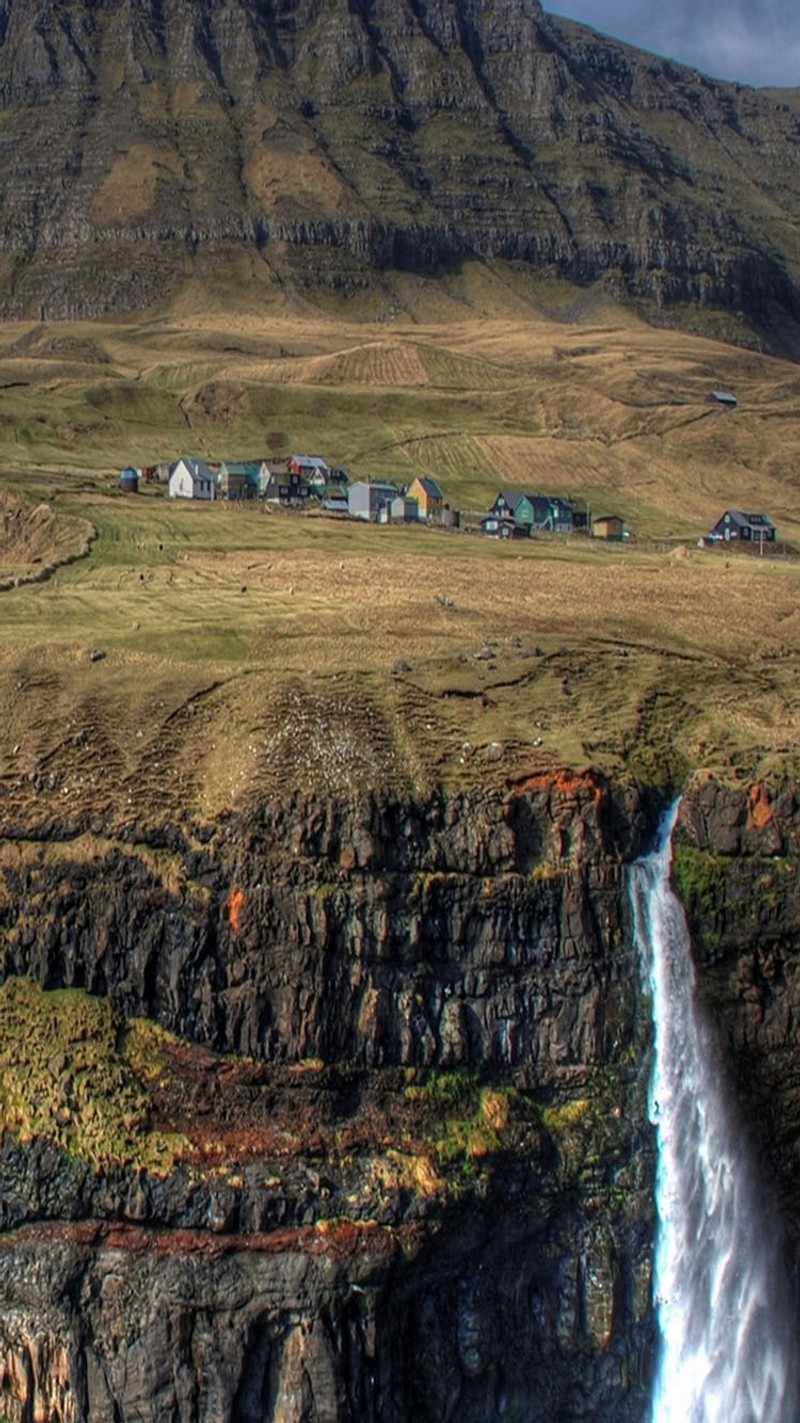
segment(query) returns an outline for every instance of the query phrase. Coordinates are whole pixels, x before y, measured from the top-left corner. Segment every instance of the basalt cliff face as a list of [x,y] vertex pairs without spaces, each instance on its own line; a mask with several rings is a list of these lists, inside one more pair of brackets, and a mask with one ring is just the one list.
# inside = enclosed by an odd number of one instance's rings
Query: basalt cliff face
[[[660,802],[636,783],[623,788],[563,773],[501,790],[410,798],[269,801],[214,826],[146,827],[103,838],[87,824],[30,817],[1,845],[0,878],[4,985],[0,993],[6,1130],[0,1155],[0,1404],[8,1420],[256,1420],[403,1423],[407,1420],[641,1420],[645,1413],[654,1339],[651,1299],[653,1144],[646,1103],[651,1026],[627,897],[626,863],[652,841]],[[794,1060],[800,906],[790,869],[800,833],[800,804],[794,793],[696,783],[683,805],[675,869],[696,925],[704,990],[729,1055],[766,1176],[779,1182],[781,1226],[793,1251],[800,1231]]]
[[440,276],[469,264],[511,264],[519,272],[562,277],[582,288],[596,283],[655,312],[698,323],[698,308],[722,313],[722,335],[765,339],[793,350],[800,305],[797,156],[800,120],[793,102],[709,79],[546,14],[534,0],[501,0],[489,7],[466,0],[280,0],[150,0],[102,0],[96,3],[3,0],[0,10],[0,187],[0,310],[50,319],[145,307],[177,295],[193,276],[228,299],[246,291],[251,308],[269,292],[352,295],[370,288],[389,312],[398,297],[393,273]]

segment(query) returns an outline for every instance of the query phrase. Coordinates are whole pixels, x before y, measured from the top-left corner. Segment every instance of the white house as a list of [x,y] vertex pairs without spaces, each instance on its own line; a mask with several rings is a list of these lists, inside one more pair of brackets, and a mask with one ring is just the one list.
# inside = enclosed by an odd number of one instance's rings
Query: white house
[[187,458],[181,458],[171,467],[168,488],[169,498],[183,498],[205,500],[214,500],[216,496],[216,481],[209,467],[204,461]]
[[392,502],[397,498],[399,492],[397,485],[384,481],[359,481],[349,487],[347,494],[350,517],[357,517],[374,522],[389,520]]

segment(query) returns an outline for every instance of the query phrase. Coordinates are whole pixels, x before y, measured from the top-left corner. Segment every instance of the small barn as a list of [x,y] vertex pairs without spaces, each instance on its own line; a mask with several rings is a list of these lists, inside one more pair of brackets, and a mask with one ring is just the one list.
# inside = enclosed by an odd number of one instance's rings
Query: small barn
[[407,493],[409,497],[417,501],[419,517],[426,520],[440,516],[443,508],[444,498],[441,488],[436,480],[430,476],[417,476],[409,487]]
[[624,522],[621,517],[611,514],[594,519],[592,523],[592,537],[613,541],[621,541],[624,536]]
[[398,496],[399,491],[394,484],[382,481],[359,481],[349,487],[347,495],[350,516],[370,521],[388,520],[393,502]]
[[169,497],[209,501],[213,501],[216,496],[216,482],[212,471],[204,461],[182,457],[170,469],[168,489]]
[[771,519],[764,513],[745,512],[736,510],[727,510],[717,522],[708,535],[708,541],[714,543],[722,541],[726,543],[739,542],[759,546],[766,544],[774,544],[777,540],[777,529]]
[[139,489],[140,471],[134,467],[128,466],[119,474],[119,486],[123,493],[137,493]]

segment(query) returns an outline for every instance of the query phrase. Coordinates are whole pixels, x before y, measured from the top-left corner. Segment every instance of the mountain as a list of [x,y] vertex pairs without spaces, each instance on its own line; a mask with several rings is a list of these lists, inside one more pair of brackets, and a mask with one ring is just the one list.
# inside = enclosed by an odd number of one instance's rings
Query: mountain
[[767,93],[713,80],[549,15],[530,0],[325,0],[1,0],[0,16],[0,313],[55,319],[133,310],[171,301],[198,278],[206,294],[254,307],[276,299],[360,302],[374,313],[391,311],[406,275],[454,281],[480,267],[498,271],[522,292],[570,307],[563,278],[577,291],[597,285],[640,306],[647,316],[800,353],[800,107],[796,92]]

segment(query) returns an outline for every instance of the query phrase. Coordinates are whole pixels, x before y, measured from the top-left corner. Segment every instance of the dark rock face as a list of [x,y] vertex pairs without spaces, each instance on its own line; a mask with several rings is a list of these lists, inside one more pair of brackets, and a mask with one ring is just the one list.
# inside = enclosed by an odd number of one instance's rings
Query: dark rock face
[[[643,1415],[644,1392],[626,1347],[610,1343],[609,1283],[617,1267],[617,1240],[590,1225],[576,1236],[563,1228],[532,1251],[518,1215],[487,1229],[485,1221],[462,1221],[458,1233],[448,1230],[408,1267],[396,1242],[376,1230],[331,1241],[323,1254],[311,1236],[286,1236],[278,1243],[230,1241],[224,1248],[204,1249],[190,1238],[173,1237],[169,1248],[142,1233],[120,1231],[101,1242],[88,1230],[21,1238],[12,1248],[0,1246],[0,1292],[4,1305],[0,1370],[8,1418],[24,1417],[10,1400],[21,1381],[39,1404],[41,1418],[111,1423],[118,1419],[232,1420],[236,1423],[308,1423],[312,1420],[384,1423],[457,1417],[471,1423],[504,1416],[516,1423],[544,1423],[561,1412],[570,1418],[633,1419]],[[639,1288],[637,1305],[645,1310],[647,1289]],[[576,1346],[582,1355],[580,1368],[569,1356]]]
[[271,804],[251,820],[232,824],[206,848],[181,847],[173,862],[178,892],[139,854],[119,850],[54,869],[46,847],[27,858],[24,871],[6,869],[4,972],[32,974],[44,987],[80,987],[110,997],[128,1017],[148,1016],[190,1040],[221,1050],[274,1060],[351,1061],[365,1067],[491,1066],[540,1079],[566,1066],[607,1062],[633,1035],[630,944],[625,945],[625,888],[619,857],[653,822],[646,805],[634,805],[634,825],[624,822],[624,809],[590,780],[543,781],[529,792],[493,797],[435,798],[426,804],[384,804],[373,797],[354,804]]
[[[0,1155],[0,1398],[9,1421],[149,1420],[371,1423],[581,1420],[591,1423],[638,1423],[645,1416],[652,1357],[653,1140],[645,1115],[650,1027],[630,918],[624,863],[650,845],[660,804],[638,787],[620,789],[562,773],[504,792],[424,799],[267,803],[216,828],[176,827],[169,844],[149,845],[144,825],[115,842],[95,840],[86,826],[21,824],[0,855],[4,974],[29,973],[48,986],[79,985],[112,998],[124,1016],[152,1016],[202,1053],[186,1104],[251,1136],[264,1090],[263,1122],[308,1118],[319,1128],[290,1159],[267,1149],[202,1173],[182,1165],[162,1175],[125,1162],[99,1167],[67,1156],[51,1143],[4,1138]],[[793,792],[729,791],[711,784],[695,786],[682,807],[676,863],[698,937],[702,990],[726,1040],[765,1173],[779,1179],[781,1218],[791,1239],[799,1229],[794,1042],[800,906],[788,864],[800,834],[800,804]],[[395,1168],[410,1129],[405,1085],[470,1072],[517,1113],[519,1126],[489,1156],[466,1158],[444,1194],[431,1194]],[[239,1068],[208,1050],[249,1054]]]
[[796,1044],[796,1026],[800,1009],[800,960],[797,953],[800,910],[797,858],[800,847],[800,796],[794,786],[774,793],[761,784],[732,792],[711,783],[699,788],[683,816],[677,856],[678,876],[697,949],[700,990],[719,1032],[723,1055],[730,1065],[731,1083],[741,1107],[743,1129],[752,1139],[766,1176],[778,1195],[783,1215],[795,1243],[800,1239],[800,1150],[800,1074]]
[[0,224],[2,310],[58,318],[145,306],[176,292],[191,276],[353,293],[392,268],[436,275],[470,260],[512,262],[645,301],[651,310],[697,304],[727,311],[769,336],[779,311],[790,325],[800,313],[798,252],[792,237],[800,202],[797,178],[798,116],[787,106],[736,85],[718,83],[547,15],[534,0],[478,5],[469,0],[382,0],[334,5],[171,0],[59,5],[6,0],[0,11],[0,102],[4,111]]
[[[644,1410],[651,1355],[652,1141],[644,1110],[648,1021],[642,1006],[621,859],[650,838],[655,809],[640,792],[611,792],[586,779],[561,775],[503,795],[436,796],[425,802],[275,803],[202,837],[180,829],[171,850],[75,841],[16,842],[3,857],[4,973],[28,972],[50,986],[78,984],[110,996],[127,1016],[145,1013],[194,1042],[260,1058],[278,1113],[281,1078],[309,1058],[342,1064],[335,1111],[315,1096],[326,1143],[350,1133],[346,1151],[320,1147],[292,1159],[252,1157],[238,1171],[149,1173],[124,1164],[99,1168],[68,1158],[50,1143],[5,1141],[0,1157],[3,1235],[0,1239],[0,1396],[9,1419],[22,1421],[32,1397],[45,1420],[214,1419],[357,1423],[502,1417],[520,1423],[557,1417],[637,1423]],[[409,1072],[474,1073],[522,1114],[520,1131],[500,1154],[468,1161],[444,1197],[408,1184],[376,1193],[375,1183],[404,1142],[390,1120],[400,1109]],[[371,1142],[350,1125],[373,1093]],[[248,1114],[246,1087],[229,1114]]]

